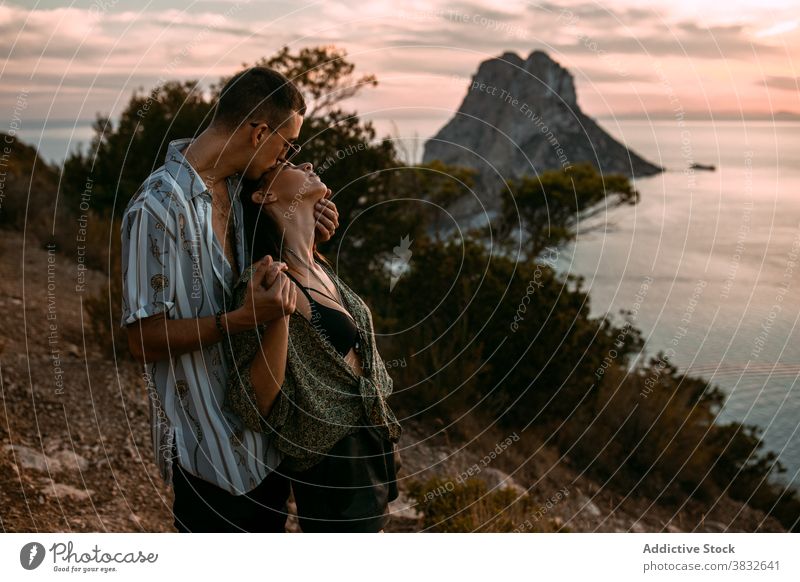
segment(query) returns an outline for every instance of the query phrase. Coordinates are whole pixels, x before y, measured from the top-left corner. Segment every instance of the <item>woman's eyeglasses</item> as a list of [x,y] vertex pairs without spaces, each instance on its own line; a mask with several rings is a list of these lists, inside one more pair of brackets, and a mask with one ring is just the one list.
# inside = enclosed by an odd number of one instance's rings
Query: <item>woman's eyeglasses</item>
[[289,141],[274,128],[266,122],[250,122],[251,127],[257,127],[263,123],[265,125],[275,134],[276,134],[285,142],[284,149],[288,153],[283,159],[287,161],[293,157],[301,151],[301,146]]

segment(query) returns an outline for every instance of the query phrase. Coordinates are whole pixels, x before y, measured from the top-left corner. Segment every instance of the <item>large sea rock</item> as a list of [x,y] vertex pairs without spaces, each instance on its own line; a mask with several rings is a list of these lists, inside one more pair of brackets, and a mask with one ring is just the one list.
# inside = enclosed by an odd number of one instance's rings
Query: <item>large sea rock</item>
[[482,62],[467,88],[467,94],[453,118],[425,145],[423,162],[435,160],[476,169],[480,173],[475,198],[468,206],[473,213],[480,208],[479,199],[490,212],[499,208],[505,180],[538,173],[587,161],[604,173],[621,173],[631,177],[640,177],[661,172],[662,168],[644,159],[613,138],[580,109],[577,100],[573,75],[540,50],[535,50],[525,59],[512,52]]

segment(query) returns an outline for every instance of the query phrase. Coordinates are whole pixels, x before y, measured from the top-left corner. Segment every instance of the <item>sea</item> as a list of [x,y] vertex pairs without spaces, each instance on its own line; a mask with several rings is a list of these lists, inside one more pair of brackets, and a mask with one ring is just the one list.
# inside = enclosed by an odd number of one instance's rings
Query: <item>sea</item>
[[[681,372],[708,380],[727,395],[718,422],[738,421],[763,428],[764,450],[774,450],[787,472],[772,475],[772,481],[800,488],[800,272],[800,122],[743,121],[623,120],[599,120],[606,131],[643,157],[667,169],[662,174],[633,180],[640,197],[638,205],[608,208],[580,225],[576,241],[559,251],[557,270],[584,276],[584,288],[589,289],[592,316],[608,313],[621,321],[620,309],[631,310],[634,325],[642,331],[647,361],[662,351]],[[714,171],[692,169],[692,164],[714,165]]]
[[[718,422],[737,421],[761,427],[765,450],[774,451],[787,472],[773,475],[772,481],[800,488],[800,236],[800,122],[600,119],[599,123],[606,131],[647,160],[667,168],[662,174],[633,180],[641,198],[637,205],[605,208],[579,225],[576,241],[559,250],[556,267],[561,273],[581,275],[590,294],[590,311],[593,316],[608,314],[621,323],[620,310],[628,310],[645,340],[645,359],[665,352],[681,372],[706,379],[727,394]],[[92,134],[91,121],[30,122],[19,131],[20,138],[37,146],[45,159],[57,165],[71,151],[88,144]],[[695,163],[715,166],[713,171],[690,168]]]

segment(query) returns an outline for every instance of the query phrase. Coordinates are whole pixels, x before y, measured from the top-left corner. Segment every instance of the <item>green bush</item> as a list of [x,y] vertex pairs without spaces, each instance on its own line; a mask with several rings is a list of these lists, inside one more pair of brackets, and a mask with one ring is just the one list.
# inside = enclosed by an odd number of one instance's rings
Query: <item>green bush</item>
[[212,105],[195,81],[169,81],[147,92],[137,90],[120,116],[119,121],[115,123],[106,115],[99,114],[93,126],[94,136],[88,150],[74,152],[64,162],[62,188],[68,207],[76,214],[87,183],[92,183],[90,203],[94,212],[120,216],[130,199],[147,176],[163,164],[169,142],[179,138],[193,137],[205,128],[210,121]]
[[416,481],[410,483],[408,491],[410,498],[416,501],[416,507],[423,515],[423,530],[435,532],[512,532],[523,524],[533,506],[529,496],[519,497],[518,493],[509,488],[487,491],[485,483],[478,479],[468,479],[462,482],[440,478],[434,478],[424,483]]
[[610,368],[605,379],[592,398],[583,403],[555,434],[559,448],[570,456],[577,469],[586,472],[622,494],[639,494],[674,506],[682,504],[689,498],[712,503],[723,493],[776,517],[786,527],[797,527],[800,509],[797,493],[770,483],[768,479],[772,471],[785,471],[772,452],[764,452],[758,428],[734,422],[723,425],[716,423],[716,416],[724,402],[724,393],[704,380],[683,374],[660,352],[630,373],[619,367]]

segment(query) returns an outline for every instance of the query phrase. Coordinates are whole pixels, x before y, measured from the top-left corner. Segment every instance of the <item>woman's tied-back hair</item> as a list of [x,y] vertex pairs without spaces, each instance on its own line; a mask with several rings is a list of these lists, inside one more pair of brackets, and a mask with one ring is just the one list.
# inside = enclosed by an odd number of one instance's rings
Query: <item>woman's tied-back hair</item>
[[276,129],[284,122],[295,112],[305,116],[306,108],[305,100],[295,84],[278,71],[265,67],[256,66],[247,69],[235,75],[224,84],[215,107],[213,122],[222,124],[229,128],[234,129],[250,121],[265,121]]

